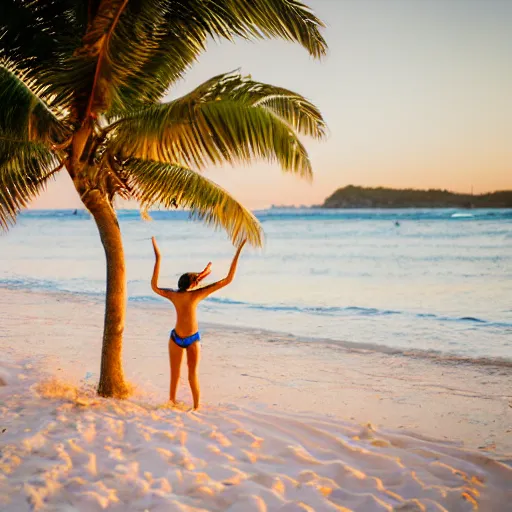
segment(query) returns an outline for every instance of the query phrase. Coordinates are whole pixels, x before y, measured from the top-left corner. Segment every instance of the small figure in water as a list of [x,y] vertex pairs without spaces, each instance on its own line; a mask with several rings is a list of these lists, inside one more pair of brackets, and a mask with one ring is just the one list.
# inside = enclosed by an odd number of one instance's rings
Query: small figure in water
[[399,221],[395,221],[395,226],[399,227],[400,226],[400,222]]
[[200,402],[200,388],[197,374],[200,356],[200,336],[197,319],[196,310],[198,303],[214,292],[230,284],[234,278],[241,250],[246,243],[245,239],[238,248],[233,259],[228,275],[224,278],[210,285],[198,287],[199,283],[211,273],[211,261],[201,273],[185,273],[179,278],[177,290],[158,288],[158,282],[161,254],[154,236],[152,242],[156,259],[151,284],[152,288],[155,293],[170,300],[174,305],[176,312],[176,324],[170,335],[169,344],[170,372],[170,401],[175,404],[184,349],[187,353],[188,378],[192,393],[194,409],[198,409]]

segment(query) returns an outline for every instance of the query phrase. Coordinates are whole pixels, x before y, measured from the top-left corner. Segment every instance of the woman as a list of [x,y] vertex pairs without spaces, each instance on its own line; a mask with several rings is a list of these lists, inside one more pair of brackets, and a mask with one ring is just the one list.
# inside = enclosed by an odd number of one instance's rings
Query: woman
[[177,389],[179,381],[181,364],[184,351],[187,351],[188,377],[193,397],[194,409],[199,409],[200,391],[197,372],[200,355],[200,336],[197,319],[196,310],[198,303],[214,292],[230,284],[234,278],[240,253],[247,240],[244,240],[238,248],[234,257],[228,274],[225,278],[206,286],[198,288],[199,283],[211,273],[211,261],[201,273],[186,273],[179,278],[177,290],[158,288],[158,280],[161,255],[155,238],[153,236],[152,241],[156,259],[151,284],[154,292],[170,300],[174,305],[177,315],[175,328],[171,332],[169,343],[170,371],[170,401],[175,405]]

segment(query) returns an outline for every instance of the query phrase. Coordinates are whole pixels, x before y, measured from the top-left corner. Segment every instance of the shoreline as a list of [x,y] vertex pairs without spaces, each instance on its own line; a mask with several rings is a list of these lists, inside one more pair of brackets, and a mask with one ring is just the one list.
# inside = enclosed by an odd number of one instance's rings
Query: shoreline
[[[248,326],[241,327],[236,325],[209,321],[201,322],[201,330],[221,330],[236,333],[242,332],[254,335],[258,334],[270,339],[274,338],[292,343],[309,343],[330,346],[344,351],[358,353],[375,353],[385,355],[422,359],[439,364],[451,364],[512,368],[512,358],[496,357],[472,357],[454,352],[444,352],[440,350],[396,347],[375,343],[368,343],[321,337],[316,337]],[[49,290],[38,288],[34,292],[26,288],[11,286],[0,283],[0,293],[4,290],[23,293],[37,294],[54,297],[57,302],[65,296],[72,301],[88,303],[93,302],[99,306],[103,307],[104,301],[104,294],[96,292],[80,294],[76,292],[57,290]],[[162,313],[169,312],[169,307],[163,299],[158,298],[148,301],[139,297],[128,297],[128,308],[157,309]]]
[[[413,432],[425,436],[457,442],[503,461],[512,459],[512,370],[507,366],[464,364],[446,360],[441,364],[431,360],[395,354],[385,354],[362,350],[348,350],[338,344],[297,342],[285,334],[210,325],[204,327],[203,359],[200,372],[205,405],[232,404],[263,407],[269,410],[291,413],[308,412],[348,421]],[[89,298],[0,288],[1,338],[5,353],[12,361],[27,356],[42,360],[50,372],[76,384],[81,382],[94,383],[98,376],[104,306]],[[124,348],[124,359],[127,378],[151,400],[165,401],[168,383],[167,338],[174,316],[170,308],[129,303]],[[182,375],[180,399],[190,400],[185,377]]]

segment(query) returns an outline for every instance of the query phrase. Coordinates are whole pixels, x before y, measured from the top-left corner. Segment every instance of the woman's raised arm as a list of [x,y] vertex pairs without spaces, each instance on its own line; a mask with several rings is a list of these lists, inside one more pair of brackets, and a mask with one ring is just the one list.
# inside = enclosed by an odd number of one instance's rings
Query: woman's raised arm
[[226,277],[216,282],[193,291],[200,297],[200,300],[204,299],[212,293],[226,286],[232,282],[234,278],[237,269],[238,261],[241,251],[247,241],[245,239],[240,245],[237,250],[231,264],[230,269]]
[[171,296],[174,292],[169,289],[163,289],[158,287],[158,282],[160,266],[161,254],[157,243],[155,237],[152,237],[152,243],[155,255],[155,263],[151,283],[152,290],[159,295],[168,299],[171,300]]

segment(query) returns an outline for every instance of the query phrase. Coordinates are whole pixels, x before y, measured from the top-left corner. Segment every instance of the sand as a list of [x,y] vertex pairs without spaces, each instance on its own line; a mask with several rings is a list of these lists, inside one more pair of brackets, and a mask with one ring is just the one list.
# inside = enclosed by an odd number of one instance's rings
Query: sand
[[[210,326],[205,331],[201,372],[205,406],[198,413],[166,406],[168,388],[167,335],[174,319],[170,308],[129,305],[125,347],[126,372],[138,391],[132,399],[122,402],[98,399],[93,392],[99,366],[102,306],[95,301],[62,294],[46,294],[0,289],[0,343],[4,357],[0,367],[0,511],[46,510],[200,510],[225,511],[279,510],[288,511],[323,510],[462,510],[505,511],[512,499],[512,448],[511,368],[435,362],[419,358],[355,351],[322,343],[299,343],[285,335]],[[190,395],[183,381],[181,398],[190,403]]]

